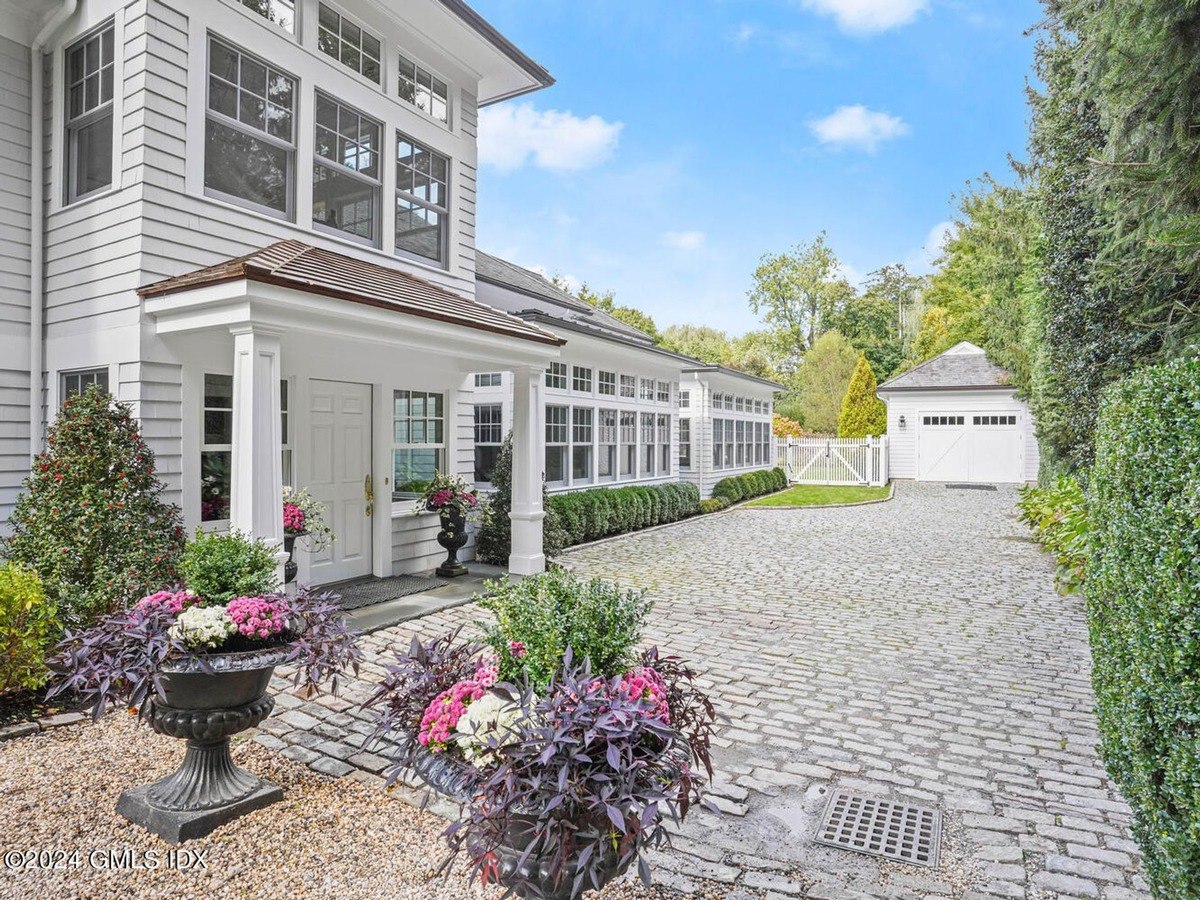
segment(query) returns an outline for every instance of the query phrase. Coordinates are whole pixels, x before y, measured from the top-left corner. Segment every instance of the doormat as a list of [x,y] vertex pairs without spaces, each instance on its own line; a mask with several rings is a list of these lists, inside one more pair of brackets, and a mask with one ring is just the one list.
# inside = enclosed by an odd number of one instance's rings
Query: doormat
[[434,578],[406,574],[384,578],[375,578],[349,583],[333,589],[335,593],[341,593],[340,604],[344,610],[353,610],[385,602],[409,595],[419,593],[446,585],[446,581]]
[[946,484],[946,489],[963,490],[969,490],[990,491],[994,492],[998,490],[995,485],[985,484],[955,483],[950,483]]
[[926,867],[937,867],[940,848],[941,811],[934,809],[837,791],[832,798],[821,820],[815,841],[824,845]]

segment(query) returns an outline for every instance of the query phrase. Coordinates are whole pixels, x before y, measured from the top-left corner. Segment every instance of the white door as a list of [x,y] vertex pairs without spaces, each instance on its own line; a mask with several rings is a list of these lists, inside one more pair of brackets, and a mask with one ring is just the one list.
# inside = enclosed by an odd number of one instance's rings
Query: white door
[[371,466],[372,429],[371,424],[372,390],[370,385],[313,379],[310,383],[308,451],[311,461],[309,492],[326,507],[327,519],[336,536],[335,542],[311,558],[311,580],[313,584],[323,584],[369,574],[372,570],[371,513],[367,499]]
[[1023,455],[1018,415],[1015,411],[994,412],[922,413],[919,418],[918,449],[918,480],[979,483],[1022,482]]

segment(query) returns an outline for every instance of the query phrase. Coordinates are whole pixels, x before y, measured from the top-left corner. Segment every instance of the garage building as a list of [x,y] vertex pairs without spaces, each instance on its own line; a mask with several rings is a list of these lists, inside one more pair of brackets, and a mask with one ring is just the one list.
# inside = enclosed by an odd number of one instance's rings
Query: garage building
[[934,358],[880,385],[877,393],[887,404],[891,478],[941,482],[996,483],[1036,481],[1040,458],[1029,406],[1017,397],[1009,372],[991,362],[980,347],[964,341]]

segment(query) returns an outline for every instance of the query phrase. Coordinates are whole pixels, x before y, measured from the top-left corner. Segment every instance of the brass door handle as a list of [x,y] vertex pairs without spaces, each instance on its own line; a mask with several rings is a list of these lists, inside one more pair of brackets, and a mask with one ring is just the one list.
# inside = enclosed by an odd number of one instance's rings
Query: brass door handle
[[372,477],[369,472],[365,477],[364,482],[364,498],[366,502],[366,514],[369,518],[373,513],[373,502],[374,498],[373,491]]

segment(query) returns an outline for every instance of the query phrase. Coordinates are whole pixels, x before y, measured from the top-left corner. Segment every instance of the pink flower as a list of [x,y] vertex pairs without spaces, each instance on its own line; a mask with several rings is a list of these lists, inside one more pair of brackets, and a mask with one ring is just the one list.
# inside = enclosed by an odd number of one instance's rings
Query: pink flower
[[140,613],[147,613],[159,609],[163,610],[172,615],[177,615],[187,606],[198,602],[199,598],[186,591],[171,592],[167,591],[160,591],[144,597],[135,604],[134,611]]
[[499,659],[495,654],[489,651],[484,653],[474,672],[473,680],[482,687],[489,688],[496,683],[499,678]]
[[302,533],[305,529],[306,520],[306,516],[303,510],[295,504],[289,503],[285,503],[283,509],[283,521],[285,532],[292,534]]
[[516,659],[521,659],[528,653],[526,646],[522,641],[509,641],[508,648],[511,655]]
[[428,705],[421,722],[417,741],[435,753],[445,751],[453,730],[471,702],[485,695],[485,688],[473,680],[463,680],[441,693]]
[[635,667],[621,677],[620,688],[629,698],[643,700],[651,704],[650,715],[659,719],[665,723],[669,723],[669,710],[666,687],[659,673],[651,667]]
[[285,624],[282,606],[262,597],[238,597],[228,602],[226,611],[234,623],[239,633],[246,637],[260,639],[266,639],[283,631]]

